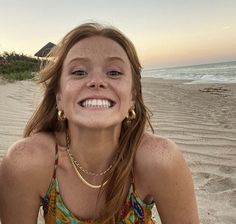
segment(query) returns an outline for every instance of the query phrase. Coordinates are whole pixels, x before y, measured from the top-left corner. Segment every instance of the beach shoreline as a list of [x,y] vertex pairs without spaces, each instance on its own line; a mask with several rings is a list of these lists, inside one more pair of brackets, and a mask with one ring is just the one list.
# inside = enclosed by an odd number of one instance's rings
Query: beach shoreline
[[[202,224],[231,224],[236,223],[236,84],[214,83],[199,83],[185,84],[191,80],[168,80],[157,78],[145,78],[142,78],[144,100],[148,107],[152,112],[151,122],[156,134],[167,137],[176,142],[183,154],[189,166],[193,177],[199,212],[200,219]],[[21,138],[24,127],[27,121],[30,117],[40,98],[40,93],[34,81],[21,81],[10,83],[0,81],[0,124],[1,128],[0,137],[0,161],[7,149],[12,143]]]

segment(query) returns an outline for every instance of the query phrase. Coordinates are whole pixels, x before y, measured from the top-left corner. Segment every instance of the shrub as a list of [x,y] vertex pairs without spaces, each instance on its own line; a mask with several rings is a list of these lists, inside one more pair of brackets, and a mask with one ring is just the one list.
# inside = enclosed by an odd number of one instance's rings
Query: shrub
[[33,74],[39,70],[41,61],[38,59],[29,57],[22,54],[17,54],[13,52],[12,53],[4,52],[4,53],[0,55],[0,76],[8,80],[22,80],[26,79],[33,78]]

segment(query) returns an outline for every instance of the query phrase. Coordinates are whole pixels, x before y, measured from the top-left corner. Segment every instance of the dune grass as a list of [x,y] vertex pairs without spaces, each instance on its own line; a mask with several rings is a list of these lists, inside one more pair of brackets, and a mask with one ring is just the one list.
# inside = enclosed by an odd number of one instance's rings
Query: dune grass
[[14,52],[11,53],[5,52],[2,54],[0,54],[0,75],[3,79],[11,81],[18,80],[22,80],[31,79],[33,78],[35,73],[39,70],[41,61],[38,59],[34,58],[21,54],[17,54]]

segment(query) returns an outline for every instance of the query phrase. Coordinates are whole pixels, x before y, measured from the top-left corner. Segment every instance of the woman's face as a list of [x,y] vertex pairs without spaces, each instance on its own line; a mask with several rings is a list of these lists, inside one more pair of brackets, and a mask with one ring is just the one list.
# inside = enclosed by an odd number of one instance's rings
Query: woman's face
[[58,108],[64,111],[66,117],[69,123],[75,125],[82,127],[95,128],[105,128],[113,126],[120,126],[122,122],[128,113],[128,111],[134,104],[132,97],[132,75],[130,62],[123,48],[117,43],[109,38],[98,36],[94,36],[82,40],[77,43],[71,48],[66,57],[63,66],[60,82],[60,89],[56,96]]

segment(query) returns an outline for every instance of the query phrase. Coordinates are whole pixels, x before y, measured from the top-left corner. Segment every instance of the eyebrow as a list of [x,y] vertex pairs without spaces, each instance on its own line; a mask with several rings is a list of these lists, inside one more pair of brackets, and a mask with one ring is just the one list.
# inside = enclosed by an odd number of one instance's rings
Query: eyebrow
[[[90,60],[89,58],[85,57],[77,57],[72,59],[71,59],[68,64],[70,64],[74,62],[89,62]],[[109,62],[112,61],[117,61],[117,60],[125,64],[125,61],[120,57],[114,56],[110,56],[105,59],[105,60]]]
[[105,60],[108,61],[116,61],[116,60],[120,61],[125,64],[125,62],[121,57],[113,56],[114,57],[109,57]]
[[83,57],[78,57],[71,59],[68,64],[72,64],[74,62],[81,62],[79,61],[84,62],[89,62],[90,61],[89,58]]

